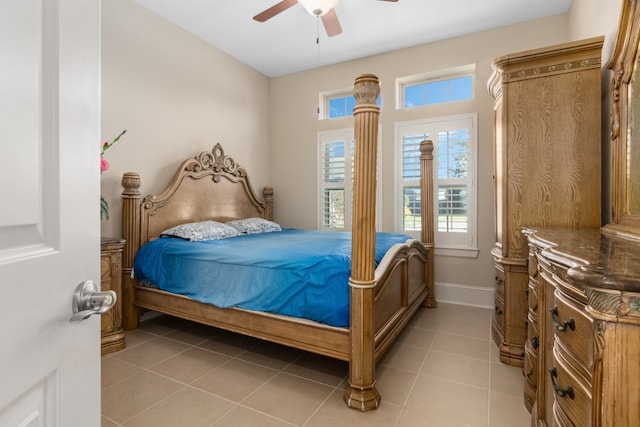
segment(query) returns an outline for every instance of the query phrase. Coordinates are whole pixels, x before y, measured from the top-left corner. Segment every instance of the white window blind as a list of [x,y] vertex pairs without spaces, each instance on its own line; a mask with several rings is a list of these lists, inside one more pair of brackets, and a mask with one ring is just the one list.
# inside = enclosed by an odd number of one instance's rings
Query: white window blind
[[[353,200],[352,196],[354,172],[354,155],[355,145],[353,128],[328,131],[322,131],[318,133],[319,155],[319,171],[318,228],[332,230],[350,230],[352,225],[352,206]],[[376,222],[379,227],[381,223],[381,185],[377,187],[377,201]],[[380,178],[380,156],[378,156],[378,181]],[[380,152],[380,138],[378,144],[378,152]]]
[[345,138],[335,138],[348,135],[337,135],[325,134],[320,137],[321,155],[321,222],[320,227],[324,229],[350,229],[350,207],[352,180],[351,141],[345,141]]

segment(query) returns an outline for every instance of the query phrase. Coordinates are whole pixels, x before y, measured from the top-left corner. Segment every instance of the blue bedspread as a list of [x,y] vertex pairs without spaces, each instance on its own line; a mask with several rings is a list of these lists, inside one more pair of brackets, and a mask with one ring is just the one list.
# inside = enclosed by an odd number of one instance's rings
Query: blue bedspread
[[[150,283],[163,290],[183,295],[220,307],[236,307],[269,312],[309,319],[340,327],[349,326],[349,284],[351,261],[351,233],[293,229],[284,229],[278,232],[248,235],[218,240],[191,242],[177,238],[160,238],[147,243],[137,252],[134,264],[135,277],[142,283]],[[376,236],[376,266],[386,253],[393,244],[406,242],[411,237],[401,234],[379,232]]]

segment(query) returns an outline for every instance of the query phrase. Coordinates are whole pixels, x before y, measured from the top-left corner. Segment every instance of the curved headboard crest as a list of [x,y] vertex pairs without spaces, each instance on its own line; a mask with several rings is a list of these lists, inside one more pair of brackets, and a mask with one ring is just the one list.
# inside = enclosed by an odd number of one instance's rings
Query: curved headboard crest
[[197,173],[210,168],[213,172],[213,180],[219,182],[221,173],[223,173],[238,177],[246,177],[246,170],[242,167],[238,165],[236,161],[232,157],[225,155],[221,144],[217,143],[211,152],[204,151],[192,159],[185,161],[184,166],[184,170],[186,170]]

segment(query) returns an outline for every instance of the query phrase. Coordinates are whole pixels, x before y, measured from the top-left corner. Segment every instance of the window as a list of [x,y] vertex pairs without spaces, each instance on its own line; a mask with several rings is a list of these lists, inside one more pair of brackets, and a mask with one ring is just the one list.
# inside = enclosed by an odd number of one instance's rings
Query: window
[[400,171],[397,202],[397,226],[399,230],[420,239],[421,223],[420,160],[420,142],[426,139],[432,140],[434,144],[434,201],[434,222],[436,247],[439,252],[467,256],[475,256],[476,234],[475,172],[476,168],[476,114],[447,118],[433,119],[396,125],[396,138]]
[[451,79],[427,82],[404,86],[404,108],[409,108],[426,105],[454,101],[463,100],[472,98],[472,76],[465,76]]
[[[354,164],[353,157],[355,145],[353,128],[320,132],[318,136],[319,146],[319,170],[320,174],[319,185],[319,202],[318,229],[339,230],[351,230],[353,172]],[[378,191],[377,202],[380,206],[380,185]],[[378,155],[378,171],[380,171],[380,159]],[[380,223],[380,214],[377,218],[378,226]]]
[[343,230],[350,229],[351,207],[352,177],[353,162],[352,160],[353,132],[341,131],[320,133],[320,144],[320,199],[321,212],[318,225],[320,229],[330,229]]
[[441,70],[424,74],[400,78],[396,80],[397,94],[397,109],[410,108],[441,103],[471,99],[473,98],[473,75],[475,71],[475,64],[445,70]]
[[[352,94],[354,89],[350,88],[345,90],[320,93],[320,103],[323,107],[323,111],[320,112],[320,118],[326,118],[331,119],[343,117],[353,116],[353,109],[356,104],[356,99]],[[378,97],[376,104],[381,107],[381,96]]]
[[356,103],[355,97],[351,95],[352,96],[345,96],[333,98],[329,98],[328,101],[329,106],[328,113],[329,111],[328,117],[329,119],[347,116],[351,116],[353,113],[353,108],[355,107]]

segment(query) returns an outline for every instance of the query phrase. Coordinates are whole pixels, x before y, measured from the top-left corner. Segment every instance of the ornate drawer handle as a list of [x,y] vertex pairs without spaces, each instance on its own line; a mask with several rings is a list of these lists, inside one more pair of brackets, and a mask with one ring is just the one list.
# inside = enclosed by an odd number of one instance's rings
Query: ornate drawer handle
[[549,371],[552,383],[553,389],[554,387],[555,392],[558,396],[563,397],[567,396],[571,399],[574,399],[574,392],[572,387],[571,386],[567,386],[567,387],[563,389],[559,387],[558,386],[555,380],[557,376],[556,368],[555,367],[549,370]]
[[539,341],[537,336],[535,336],[531,338],[531,343],[533,348],[537,350],[539,346]]
[[503,283],[503,279],[497,276],[496,275],[495,280],[496,284],[501,284]]
[[567,327],[568,326],[571,330],[575,330],[575,322],[573,318],[574,317],[571,317],[566,321],[561,324],[562,323],[559,323],[557,318],[558,312],[558,307],[554,306],[550,311],[552,315],[552,319],[555,326],[558,331],[565,331]]
[[503,312],[502,311],[497,305],[495,308],[495,312],[497,316],[498,314],[498,316],[502,315]]

